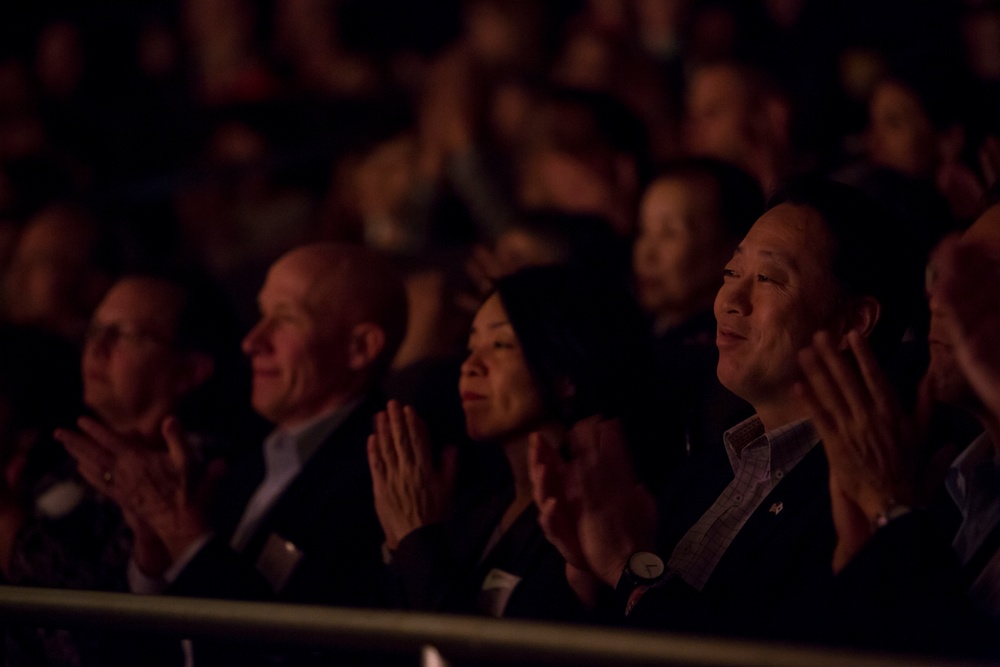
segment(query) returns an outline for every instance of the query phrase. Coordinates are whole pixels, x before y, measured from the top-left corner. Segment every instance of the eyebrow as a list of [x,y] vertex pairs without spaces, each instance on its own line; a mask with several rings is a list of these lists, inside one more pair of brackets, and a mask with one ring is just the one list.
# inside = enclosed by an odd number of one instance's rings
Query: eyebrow
[[[501,327],[506,326],[511,326],[509,320],[499,320],[501,321],[492,322],[486,325],[486,329],[490,330],[494,330]],[[470,335],[477,333],[477,329],[473,326],[474,327],[470,327]]]
[[[784,267],[791,269],[798,269],[798,264],[794,257],[786,253],[767,249],[757,250],[757,254],[767,259],[775,261]],[[742,246],[738,246],[733,253],[743,255],[745,252]]]

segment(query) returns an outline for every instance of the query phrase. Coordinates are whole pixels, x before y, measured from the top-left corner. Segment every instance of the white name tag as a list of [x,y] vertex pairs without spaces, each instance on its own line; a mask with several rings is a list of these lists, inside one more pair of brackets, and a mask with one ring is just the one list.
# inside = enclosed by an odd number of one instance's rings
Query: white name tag
[[296,545],[276,534],[272,533],[269,537],[256,563],[256,568],[266,579],[274,592],[279,593],[283,590],[303,555]]
[[480,611],[496,617],[503,616],[504,611],[516,586],[520,583],[521,577],[493,567],[488,573],[483,583],[478,600],[478,607]]

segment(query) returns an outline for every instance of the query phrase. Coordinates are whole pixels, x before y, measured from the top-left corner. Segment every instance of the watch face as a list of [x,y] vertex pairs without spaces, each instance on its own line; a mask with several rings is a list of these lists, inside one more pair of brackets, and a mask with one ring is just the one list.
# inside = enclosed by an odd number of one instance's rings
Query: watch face
[[656,579],[663,575],[665,570],[665,566],[663,560],[654,553],[642,551],[634,553],[630,558],[628,565],[630,570],[638,577],[645,579]]

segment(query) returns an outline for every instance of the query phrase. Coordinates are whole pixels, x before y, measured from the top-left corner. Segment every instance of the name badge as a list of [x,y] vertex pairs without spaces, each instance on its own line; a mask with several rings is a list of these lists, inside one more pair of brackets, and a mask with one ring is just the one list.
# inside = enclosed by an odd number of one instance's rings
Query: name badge
[[504,611],[516,586],[520,583],[521,577],[493,567],[488,573],[483,583],[479,596],[477,605],[480,611],[496,617],[503,616]]
[[303,555],[295,544],[272,532],[269,537],[256,563],[256,568],[266,579],[274,592],[279,593],[283,590]]

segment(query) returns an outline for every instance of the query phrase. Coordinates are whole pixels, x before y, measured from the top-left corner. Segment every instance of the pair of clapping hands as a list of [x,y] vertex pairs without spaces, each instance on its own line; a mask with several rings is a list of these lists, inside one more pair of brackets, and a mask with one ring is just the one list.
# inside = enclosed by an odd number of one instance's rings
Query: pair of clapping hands
[[[593,596],[593,587],[603,582],[614,587],[631,552],[653,546],[656,522],[653,498],[636,479],[619,422],[594,416],[577,423],[560,439],[540,432],[531,434],[528,467],[542,530],[567,560],[567,576],[585,601]],[[385,532],[387,546],[393,550],[411,530],[442,520],[449,510],[456,462],[454,449],[444,449],[441,466],[434,465],[425,425],[411,408],[390,400],[386,410],[376,417],[375,431],[368,441],[369,463],[372,471],[376,509]]]
[[134,535],[133,559],[147,576],[159,576],[193,544],[209,532],[205,508],[212,487],[222,472],[221,463],[214,463],[202,470],[191,450],[188,439],[176,418],[167,416],[161,427],[162,443],[151,443],[140,437],[119,434],[93,418],[81,417],[78,421],[79,432],[59,428],[54,435],[76,460],[78,472],[91,485],[118,505]]
[[[922,381],[914,414],[906,414],[862,335],[852,331],[847,337],[847,355],[828,332],[816,334],[813,346],[799,353],[804,378],[799,388],[809,407],[830,463],[830,490],[838,542],[833,563],[835,572],[845,567],[871,537],[873,527],[885,522],[895,510],[918,506],[926,502],[940,483],[956,451],[951,448],[934,450],[927,436],[933,398],[929,376]],[[955,238],[948,238],[936,249],[928,270],[928,294],[963,373],[987,410],[1000,419],[1000,348],[997,339],[1000,328],[1000,259],[991,256],[984,248]]]

